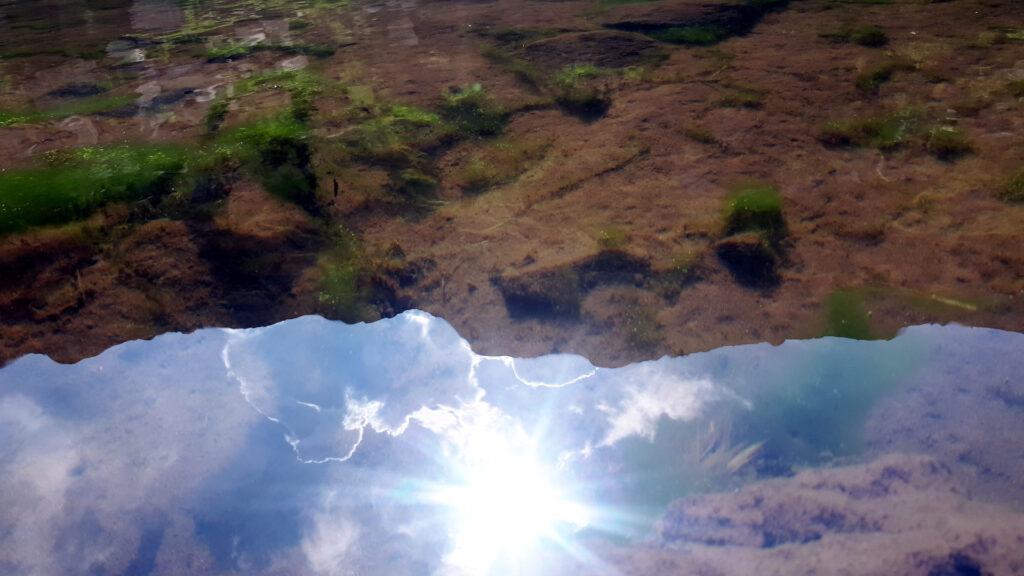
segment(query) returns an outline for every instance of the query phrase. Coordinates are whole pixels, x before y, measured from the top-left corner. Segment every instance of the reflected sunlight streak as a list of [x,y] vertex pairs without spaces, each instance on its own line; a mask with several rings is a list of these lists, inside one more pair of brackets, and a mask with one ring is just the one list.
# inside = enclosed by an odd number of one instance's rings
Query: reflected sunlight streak
[[447,565],[467,574],[517,573],[549,544],[565,547],[564,536],[587,527],[592,519],[588,507],[573,500],[571,487],[554,476],[554,469],[548,469],[538,460],[534,443],[523,434],[506,434],[493,430],[477,430],[463,446],[455,483],[439,488],[429,495],[430,500],[448,509],[454,547],[446,558]]

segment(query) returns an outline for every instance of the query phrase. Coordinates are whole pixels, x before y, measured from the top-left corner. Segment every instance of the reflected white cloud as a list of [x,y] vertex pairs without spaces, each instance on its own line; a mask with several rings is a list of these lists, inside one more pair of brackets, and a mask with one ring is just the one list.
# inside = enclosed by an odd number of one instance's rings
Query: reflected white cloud
[[916,327],[892,342],[817,341],[729,348],[682,358],[668,358],[615,369],[598,369],[579,356],[557,355],[526,360],[476,355],[446,322],[417,311],[374,324],[349,326],[310,316],[255,330],[208,330],[125,344],[73,366],[61,366],[38,356],[24,358],[0,370],[0,573],[13,575],[290,573],[357,574],[543,574],[544,558],[560,554],[595,562],[577,533],[641,535],[659,506],[697,486],[732,486],[750,478],[761,461],[811,463],[822,454],[852,453],[851,440],[878,397],[945,371],[944,342],[981,356],[997,341],[1024,349],[1022,335],[951,327]]

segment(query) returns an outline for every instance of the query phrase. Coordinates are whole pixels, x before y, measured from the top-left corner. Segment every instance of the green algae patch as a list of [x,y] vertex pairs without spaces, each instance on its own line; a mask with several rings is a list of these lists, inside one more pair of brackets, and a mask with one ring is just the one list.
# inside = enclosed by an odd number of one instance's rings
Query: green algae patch
[[317,212],[316,192],[317,182],[311,168],[312,151],[309,142],[310,134],[307,126],[288,115],[282,115],[239,127],[223,134],[214,145],[213,155],[234,160],[259,180],[266,190],[275,196],[294,203],[312,212]]
[[62,104],[55,107],[42,110],[0,110],[0,127],[37,123],[63,119],[71,116],[82,115],[86,116],[108,112],[126,108],[133,105],[135,98],[131,96],[101,96],[103,97],[88,98]]
[[372,291],[366,286],[365,279],[368,273],[366,262],[360,245],[354,234],[340,226],[333,234],[333,242],[330,248],[321,254],[317,262],[319,277],[317,298],[322,310],[327,316],[349,322],[374,321],[380,316],[370,302]]
[[718,43],[730,36],[730,31],[720,26],[698,26],[691,26],[669,27],[649,33],[649,36],[659,41],[668,43],[695,46],[706,46]]
[[499,134],[503,129],[509,118],[508,112],[496,103],[487,91],[478,83],[446,93],[442,108],[442,117],[446,120],[459,132],[464,135],[487,136],[493,136]]
[[777,190],[769,184],[755,182],[736,187],[727,199],[724,211],[724,226],[726,235],[752,231],[762,234],[773,244],[786,236],[787,229],[782,210],[782,202]]
[[833,293],[826,300],[824,305],[825,313],[825,325],[824,335],[859,340],[871,340],[877,338],[871,326],[870,317],[865,308],[863,296],[855,291],[840,290]]
[[998,197],[1003,201],[1015,203],[1024,203],[1024,168],[1021,168],[1005,180],[998,193]]
[[186,152],[182,148],[167,146],[122,146],[103,148],[88,148],[50,153],[44,166],[0,172],[0,233],[19,231],[35,226],[61,224],[85,217],[103,205],[113,202],[130,202],[163,195],[171,191],[176,178],[186,163]]

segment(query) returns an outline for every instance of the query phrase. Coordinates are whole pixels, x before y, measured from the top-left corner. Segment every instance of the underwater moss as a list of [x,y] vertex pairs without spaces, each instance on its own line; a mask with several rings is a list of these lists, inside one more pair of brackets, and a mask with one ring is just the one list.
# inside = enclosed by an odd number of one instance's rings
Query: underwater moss
[[821,142],[829,146],[851,146],[876,148],[880,150],[888,150],[898,147],[906,142],[918,128],[922,120],[921,114],[910,109],[877,116],[830,121],[823,126],[818,137]]
[[413,168],[409,168],[399,172],[395,175],[393,184],[396,192],[404,197],[412,199],[423,199],[433,195],[438,186],[437,180],[422,171]]
[[493,187],[512,181],[543,157],[550,145],[547,139],[541,140],[511,141],[499,141],[481,150],[469,159],[461,174],[464,192],[479,193]]
[[683,135],[690,139],[703,144],[715,144],[717,141],[713,133],[708,128],[697,126],[691,126],[683,129]]
[[1024,202],[1024,168],[1022,168],[1005,180],[998,193],[998,197],[1004,201],[1018,203]]
[[725,95],[719,99],[718,104],[719,106],[731,108],[739,108],[758,109],[762,107],[764,102],[765,92],[758,89],[746,87],[734,87]]
[[1020,98],[1024,98],[1024,79],[1011,81],[1007,84],[1007,88],[1009,92],[1013,97]]
[[963,131],[953,126],[937,126],[930,129],[927,134],[925,144],[927,150],[941,160],[949,161],[954,160],[972,151],[973,147],[969,139]]
[[726,29],[716,26],[685,26],[681,27],[669,27],[650,32],[648,35],[657,40],[668,43],[696,46],[706,46],[722,41],[730,35]]
[[467,164],[462,172],[463,188],[465,192],[472,193],[478,193],[486,190],[496,185],[500,182],[500,176],[496,168],[492,164],[485,160],[480,158],[473,158]]
[[236,86],[236,95],[240,96],[266,89],[275,89],[282,90],[288,93],[290,98],[290,110],[292,117],[301,122],[307,121],[315,111],[314,99],[323,92],[328,83],[315,74],[306,70],[275,70],[259,74],[239,82]]
[[485,136],[492,136],[501,132],[508,120],[508,113],[497,104],[480,84],[473,85],[454,90],[446,94],[442,108],[442,116],[459,132],[470,135]]
[[402,167],[416,164],[422,154],[422,149],[438,145],[450,137],[454,131],[438,114],[411,106],[396,105],[385,107],[372,106],[371,116],[358,124],[343,140],[350,152],[356,157],[375,164],[390,167]]
[[204,123],[207,133],[210,134],[217,132],[225,119],[229,108],[229,101],[224,98],[218,98],[211,103],[204,118]]
[[325,315],[347,322],[373,321],[378,315],[370,303],[371,291],[366,285],[367,266],[360,246],[354,234],[340,226],[332,235],[333,239],[332,246],[318,257],[317,268],[320,275],[317,298]]
[[593,121],[603,116],[611,106],[612,101],[609,92],[598,87],[577,85],[570,85],[559,90],[555,98],[557,104],[564,110],[584,120]]
[[610,250],[615,250],[624,248],[629,242],[629,235],[625,230],[616,226],[607,226],[599,229],[598,242],[603,249]]
[[888,43],[888,37],[886,31],[880,27],[869,25],[863,25],[844,28],[834,32],[828,32],[820,34],[821,37],[833,42],[839,43],[852,42],[859,45],[867,47],[882,47]]
[[312,212],[317,212],[316,191],[316,179],[310,166],[312,153],[309,144],[309,128],[288,115],[269,118],[239,127],[222,135],[216,142],[215,153],[228,156],[240,162],[244,168],[260,180],[266,190],[278,197],[295,203]]
[[35,123],[56,120],[78,115],[93,115],[128,108],[134,105],[135,98],[131,96],[98,96],[100,97],[86,98],[61,104],[55,107],[43,110],[0,110],[0,127]]
[[626,332],[626,339],[630,346],[637,351],[648,352],[655,350],[663,343],[664,339],[661,330],[661,326],[657,319],[657,310],[650,306],[637,303],[626,308],[623,312],[623,316]]
[[726,235],[752,231],[762,234],[770,243],[776,243],[788,233],[782,210],[782,202],[777,190],[767,183],[752,182],[734,188],[728,197],[723,211],[724,231]]
[[171,191],[174,180],[185,164],[186,152],[181,148],[169,146],[120,146],[104,148],[86,148],[48,153],[46,165],[33,168],[0,172],[0,233],[24,230],[29,227],[64,223],[84,217],[106,204],[113,202],[125,202],[160,196]]
[[915,70],[913,63],[903,58],[889,58],[869,65],[856,76],[855,81],[855,86],[863,92],[870,94],[876,93],[884,83],[890,81],[896,72],[911,71]]
[[482,55],[496,64],[507,72],[511,73],[522,83],[534,89],[539,89],[547,84],[547,77],[532,64],[516,56],[502,48],[494,46],[487,46],[482,51]]
[[827,298],[824,305],[825,313],[825,326],[824,335],[861,340],[870,340],[875,338],[870,322],[870,318],[864,307],[863,299],[857,292],[841,290],[833,293]]

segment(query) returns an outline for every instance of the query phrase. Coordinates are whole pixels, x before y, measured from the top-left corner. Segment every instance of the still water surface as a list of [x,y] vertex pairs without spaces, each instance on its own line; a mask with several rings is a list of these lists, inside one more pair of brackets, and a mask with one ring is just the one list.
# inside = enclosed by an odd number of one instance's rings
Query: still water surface
[[[465,574],[557,573],[566,562],[581,562],[595,572],[614,571],[604,553],[657,543],[667,529],[657,522],[673,499],[704,493],[726,492],[811,467],[851,465],[900,452],[887,466],[897,471],[922,454],[1006,512],[1022,509],[1024,457],[1020,449],[1024,335],[955,326],[917,326],[890,341],[866,342],[835,338],[722,348],[711,352],[604,369],[572,354],[523,359],[478,355],[445,321],[415,310],[373,324],[348,325],[308,316],[249,331],[212,329],[123,344],[74,365],[61,365],[41,356],[27,356],[0,370],[0,435],[4,437],[0,561],[6,574],[318,573]],[[842,499],[830,503],[831,514],[844,515]],[[819,519],[796,520],[817,531]]]

